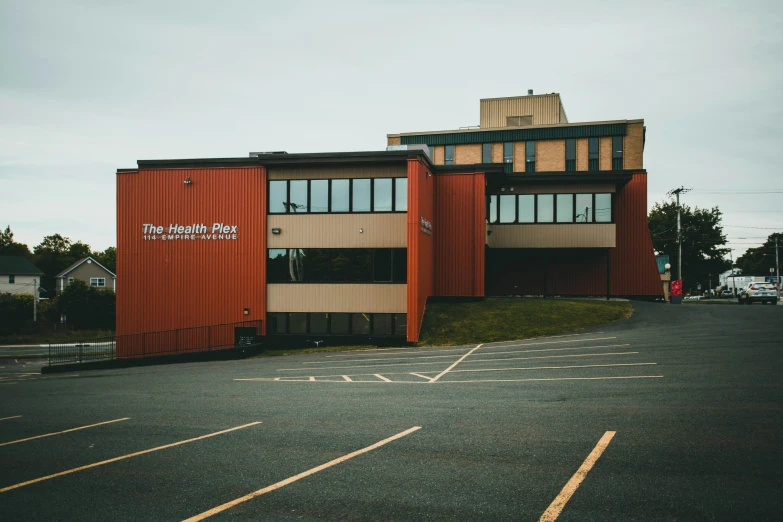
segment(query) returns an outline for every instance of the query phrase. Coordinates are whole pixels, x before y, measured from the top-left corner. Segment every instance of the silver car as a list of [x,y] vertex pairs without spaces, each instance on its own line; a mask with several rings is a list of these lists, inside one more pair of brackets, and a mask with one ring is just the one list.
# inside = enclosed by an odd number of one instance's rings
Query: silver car
[[769,303],[774,305],[777,304],[778,298],[778,291],[775,284],[771,283],[750,283],[739,292],[738,299],[738,304],[751,304],[754,302]]

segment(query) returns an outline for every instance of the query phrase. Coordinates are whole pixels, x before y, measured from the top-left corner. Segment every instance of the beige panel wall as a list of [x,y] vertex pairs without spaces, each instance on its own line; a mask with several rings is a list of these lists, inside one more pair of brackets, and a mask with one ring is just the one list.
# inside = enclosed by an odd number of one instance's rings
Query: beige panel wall
[[88,285],[90,284],[90,278],[106,278],[104,289],[113,290],[114,285],[112,275],[95,263],[89,263],[85,262],[75,269],[67,274],[66,273],[64,285],[68,285],[67,278],[72,278],[83,281]]
[[612,162],[612,158],[611,137],[600,137],[599,140],[599,170],[611,170]]
[[577,171],[588,171],[588,150],[589,146],[588,139],[584,138],[585,139],[577,139],[576,145],[577,151],[577,157],[576,161],[577,165]]
[[267,312],[330,312],[334,313],[347,312],[370,313],[406,313],[407,284],[268,284],[267,289]]
[[513,148],[514,154],[514,172],[525,172],[525,142],[514,142]]
[[531,224],[529,225],[490,225],[487,230],[493,230],[487,242],[490,248],[591,248],[616,247],[615,224],[563,224],[541,225]]
[[399,165],[386,165],[370,167],[356,167],[350,166],[346,167],[290,168],[270,168],[268,175],[268,179],[272,180],[291,179],[317,179],[340,178],[370,178],[393,177],[407,177],[407,164],[401,161]]
[[482,144],[470,144],[466,145],[455,145],[454,164],[474,164],[481,163]]
[[485,99],[480,101],[480,128],[489,128],[505,127],[507,116],[533,116],[532,125],[556,124],[561,123],[561,102],[558,94],[548,94],[494,99]]
[[503,163],[503,143],[493,143],[492,148],[492,163]]
[[[272,214],[268,216],[267,244],[268,248],[404,248],[407,244],[407,213],[370,213],[366,214],[330,214],[294,215]],[[281,228],[281,234],[272,234],[272,228]]]
[[524,194],[581,193],[612,193],[616,192],[616,186],[611,183],[602,183],[600,184],[573,184],[551,185],[524,185],[515,187],[514,193],[519,194]]
[[398,136],[394,137],[387,137],[387,144],[390,145],[400,145],[401,143],[401,138]]
[[643,169],[644,126],[643,123],[629,123],[627,126],[627,133],[624,139],[623,147],[624,165],[624,169]]
[[444,165],[444,156],[445,152],[443,146],[432,146],[434,159],[433,163],[440,165]]
[[544,140],[536,142],[536,170],[544,172],[555,171],[565,171],[565,140]]

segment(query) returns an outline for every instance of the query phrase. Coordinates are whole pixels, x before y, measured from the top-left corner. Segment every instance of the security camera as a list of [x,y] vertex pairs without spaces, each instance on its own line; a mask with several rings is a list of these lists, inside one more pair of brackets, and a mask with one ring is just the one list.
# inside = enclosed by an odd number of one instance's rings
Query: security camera
[[192,184],[192,181],[190,177],[187,177],[184,181],[185,184],[187,185]]

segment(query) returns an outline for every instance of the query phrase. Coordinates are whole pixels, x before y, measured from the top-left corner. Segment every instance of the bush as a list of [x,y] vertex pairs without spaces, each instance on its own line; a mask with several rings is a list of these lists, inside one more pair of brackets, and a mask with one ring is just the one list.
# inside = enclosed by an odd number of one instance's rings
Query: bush
[[57,299],[57,306],[59,313],[66,315],[66,323],[78,329],[115,329],[116,317],[116,295],[112,292],[97,289],[89,286],[82,281],[75,280],[67,287]]
[[20,331],[23,325],[33,319],[33,296],[28,294],[22,294],[0,293],[0,335],[6,335]]

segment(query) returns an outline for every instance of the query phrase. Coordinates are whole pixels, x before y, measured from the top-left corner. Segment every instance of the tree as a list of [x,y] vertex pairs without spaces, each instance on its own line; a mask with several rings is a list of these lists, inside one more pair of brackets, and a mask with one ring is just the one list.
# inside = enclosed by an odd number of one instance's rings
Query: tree
[[58,234],[48,236],[44,237],[41,243],[34,247],[34,264],[45,273],[41,279],[41,287],[48,292],[54,292],[56,287],[55,276],[75,261],[70,254],[71,248],[73,244],[71,240]]
[[94,252],[93,257],[102,265],[109,270],[116,274],[116,247],[109,247],[102,252]]
[[9,224],[4,231],[0,232],[0,255],[5,256],[21,256],[31,260],[32,254],[26,244],[14,242],[13,237],[14,236]]
[[[768,236],[767,240],[760,247],[750,248],[741,256],[737,258],[736,264],[742,271],[743,275],[762,276],[777,275],[770,273],[769,268],[777,268],[775,263],[776,259],[775,254],[775,240],[777,239],[780,248],[783,248],[783,233],[776,232]],[[783,256],[783,251],[780,255]]]
[[88,286],[85,282],[76,279],[58,296],[59,311],[66,316],[67,323],[78,329],[92,328],[115,329],[116,305],[116,295],[112,292],[101,290]]
[[[710,209],[691,208],[686,205],[681,206],[682,246],[683,257],[682,264],[684,288],[695,292],[700,283],[705,291],[711,282],[717,282],[718,274],[730,269],[730,262],[725,258],[730,249],[723,247],[728,242],[721,226],[722,214],[717,206]],[[655,250],[670,256],[673,274],[677,276],[676,268],[678,264],[677,229],[677,207],[675,202],[655,203],[648,217],[648,225]]]

